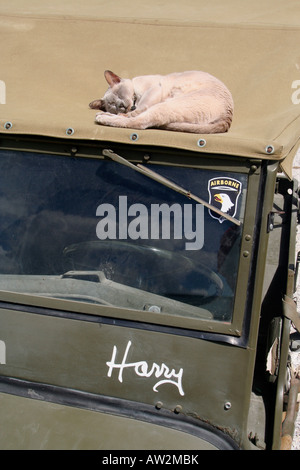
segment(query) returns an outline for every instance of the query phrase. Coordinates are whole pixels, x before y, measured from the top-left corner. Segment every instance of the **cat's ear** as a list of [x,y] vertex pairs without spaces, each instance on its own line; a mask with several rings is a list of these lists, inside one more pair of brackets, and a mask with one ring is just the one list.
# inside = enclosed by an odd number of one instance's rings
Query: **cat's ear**
[[101,110],[106,111],[105,106],[105,104],[103,100],[101,99],[97,99],[99,100],[95,100],[88,104],[91,109],[97,109]]
[[116,84],[120,83],[121,79],[119,76],[108,70],[107,69],[104,73],[104,75],[108,83],[111,87]]

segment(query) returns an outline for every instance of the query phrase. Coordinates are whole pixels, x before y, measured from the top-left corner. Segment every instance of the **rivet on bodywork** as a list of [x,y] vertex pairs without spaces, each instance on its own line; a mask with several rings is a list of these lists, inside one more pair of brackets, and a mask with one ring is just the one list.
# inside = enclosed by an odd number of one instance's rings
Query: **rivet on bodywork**
[[70,127],[71,128],[67,128],[66,133],[66,135],[73,135],[75,131],[74,130],[74,129]]
[[7,122],[4,124],[4,128],[7,130],[10,130],[13,126],[11,122]]
[[275,150],[273,146],[272,145],[268,145],[265,150],[267,154],[271,154],[274,153],[274,149]]
[[177,405],[174,410],[175,414],[178,414],[182,412],[182,406],[181,405]]
[[206,140],[202,138],[197,141],[197,145],[200,147],[204,147],[206,144]]
[[232,406],[230,402],[226,402],[224,405],[224,409],[227,410],[229,410],[231,407]]
[[150,312],[159,313],[161,312],[161,308],[160,307],[155,305],[151,305],[150,307],[149,305],[148,311]]

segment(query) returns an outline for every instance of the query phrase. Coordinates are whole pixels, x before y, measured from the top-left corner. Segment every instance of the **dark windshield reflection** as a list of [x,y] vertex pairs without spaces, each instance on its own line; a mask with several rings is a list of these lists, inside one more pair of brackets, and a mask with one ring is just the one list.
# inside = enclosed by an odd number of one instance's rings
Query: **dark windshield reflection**
[[[197,308],[209,311],[214,320],[229,321],[232,315],[240,248],[241,229],[227,220],[216,217],[207,208],[132,170],[117,163],[104,160],[64,157],[21,152],[1,151],[0,156],[0,290],[24,291],[60,297],[65,295],[66,284],[64,275],[69,272],[103,273],[107,293],[109,282],[113,288],[115,301],[110,297],[105,299],[105,288],[101,289],[101,303],[129,307],[120,285],[127,287],[128,296],[139,298],[134,307],[146,309],[138,294],[145,292],[174,302],[167,307],[171,313],[176,301],[176,314],[197,316]],[[163,176],[186,187],[195,194],[221,208],[225,206],[226,195],[231,197],[228,211],[240,220],[243,216],[243,209],[247,180],[246,176],[233,173],[187,168],[165,167],[152,165],[154,169]],[[82,302],[87,300],[89,285],[95,299],[99,294],[93,280],[73,275],[72,294],[79,301],[82,290]],[[183,305],[193,306],[193,313],[189,312]],[[32,280],[25,286],[26,276]]]

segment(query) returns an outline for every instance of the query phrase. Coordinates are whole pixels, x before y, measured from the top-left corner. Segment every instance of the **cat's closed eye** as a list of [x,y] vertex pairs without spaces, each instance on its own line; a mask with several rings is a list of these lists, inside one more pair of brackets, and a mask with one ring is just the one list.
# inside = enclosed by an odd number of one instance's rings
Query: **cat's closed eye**
[[115,113],[117,113],[117,108],[116,103],[112,102],[108,102],[107,105],[107,111]]

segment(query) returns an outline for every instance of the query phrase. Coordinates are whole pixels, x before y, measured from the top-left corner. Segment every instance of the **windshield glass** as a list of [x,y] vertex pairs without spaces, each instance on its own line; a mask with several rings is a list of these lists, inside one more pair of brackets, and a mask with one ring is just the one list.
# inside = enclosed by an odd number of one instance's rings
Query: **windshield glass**
[[[158,312],[223,321],[231,321],[240,252],[241,228],[218,213],[162,184],[115,161],[86,158],[67,157],[24,152],[0,151],[0,290],[34,294],[153,312]],[[242,222],[247,184],[247,175],[232,172],[158,165],[150,165],[151,170],[179,185],[223,212]]]

